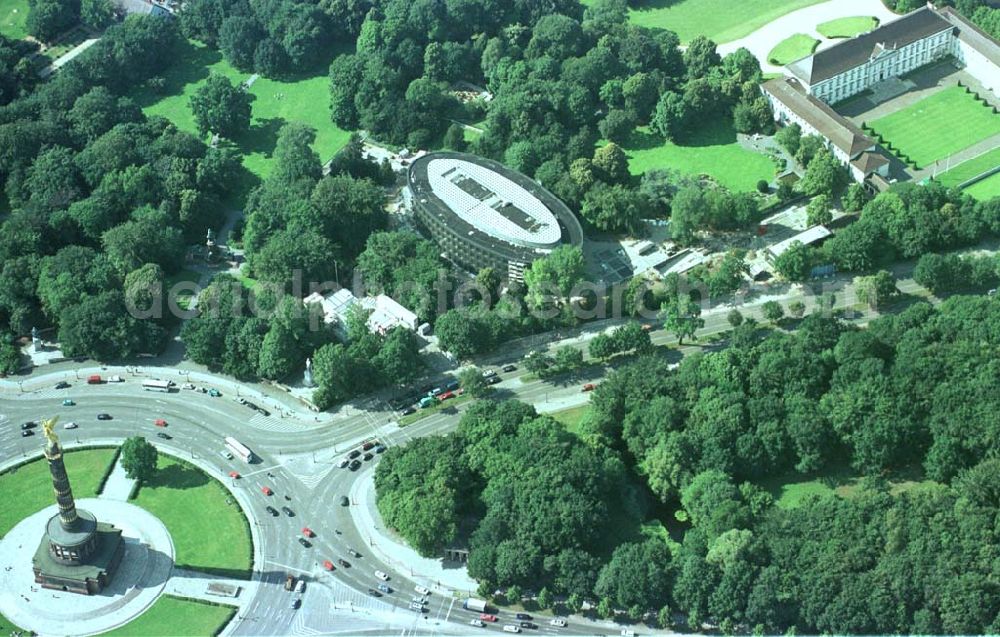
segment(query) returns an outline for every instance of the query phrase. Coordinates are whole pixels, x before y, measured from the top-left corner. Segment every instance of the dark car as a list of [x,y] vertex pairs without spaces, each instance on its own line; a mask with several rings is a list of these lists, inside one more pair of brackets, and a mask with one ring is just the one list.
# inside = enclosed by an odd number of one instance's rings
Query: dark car
[[71,386],[69,382],[64,381],[60,381],[55,385],[55,389],[63,389],[68,388]]
[[156,436],[162,439],[168,440],[172,439],[172,436],[164,432],[158,432]]
[[502,371],[505,372],[512,372],[517,370],[517,366],[512,364],[509,364],[502,367]]
[[361,554],[349,547],[348,552],[352,557],[359,558],[361,557]]
[[530,620],[534,618],[530,615],[530,614],[518,612],[515,616],[517,620]]
[[376,445],[377,441],[366,441],[362,446],[362,450],[367,451],[371,449]]
[[363,459],[364,461],[368,461],[372,459],[373,458],[373,454],[369,452],[364,454]]
[[537,625],[529,621],[521,621],[519,624],[521,628],[536,629]]
[[434,385],[426,385],[421,388],[421,393],[423,394],[427,394],[434,390]]
[[354,459],[349,466],[350,471],[356,471],[361,465],[361,461]]
[[369,587],[368,591],[368,595],[375,597],[380,597],[383,595],[378,591],[374,589],[370,588]]
[[97,415],[97,419],[102,421],[111,420],[112,418],[110,414],[106,413],[100,413]]
[[459,381],[453,380],[445,384],[445,389],[451,391],[458,389],[460,385]]
[[350,568],[351,564],[347,561],[341,558],[342,559],[338,559],[338,563],[343,567],[346,568]]
[[347,496],[341,496],[340,498],[340,502],[341,506],[349,506],[349,500]]
[[361,451],[357,449],[353,449],[348,455],[348,458],[353,459],[357,458],[360,454],[361,456]]
[[302,537],[298,538],[298,542],[305,548],[309,548],[313,545],[306,539]]
[[293,610],[300,608],[301,604],[301,599],[297,598],[295,599],[294,599],[291,605],[291,606]]
[[21,436],[24,437],[34,436],[34,431],[29,429],[27,430],[22,430],[21,432]]
[[290,507],[284,506],[283,506],[281,510],[288,516],[290,517],[294,517],[295,515],[294,511],[289,508]]
[[23,422],[20,428],[23,430],[26,430],[31,429],[37,426],[37,423],[33,421],[28,421],[24,423]]
[[263,408],[258,408],[258,412],[262,415],[266,417],[270,416],[271,414],[272,413],[268,410]]
[[501,378],[498,376],[492,376],[490,377],[485,379],[486,384],[491,385],[497,384],[497,383],[501,382]]
[[411,414],[416,413],[417,409],[411,406],[406,408],[401,412],[401,416],[406,416]]
[[276,517],[279,515],[277,510],[273,507],[269,505],[269,506],[266,507],[266,510],[271,516]]
[[374,450],[376,454],[380,454],[386,451],[386,446],[379,444]]

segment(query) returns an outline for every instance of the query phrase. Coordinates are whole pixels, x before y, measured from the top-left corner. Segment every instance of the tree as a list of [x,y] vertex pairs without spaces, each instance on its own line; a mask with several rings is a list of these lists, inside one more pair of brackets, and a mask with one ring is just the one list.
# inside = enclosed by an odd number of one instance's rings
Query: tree
[[832,220],[832,200],[828,194],[823,193],[816,196],[811,200],[807,206],[807,225],[810,226],[829,224]]
[[442,145],[446,148],[457,151],[464,151],[467,146],[467,142],[465,138],[465,130],[460,124],[452,123],[446,130]]
[[143,437],[133,436],[128,438],[121,444],[120,462],[128,477],[141,483],[149,481],[155,474],[157,470],[158,450]]
[[644,195],[637,191],[618,184],[609,187],[601,183],[590,189],[585,195],[581,211],[582,217],[600,230],[611,232],[634,232],[638,227],[641,219],[649,216],[651,205],[649,201]]
[[867,194],[862,184],[853,181],[848,187],[842,198],[842,204],[845,211],[850,212],[856,212],[861,210],[864,206],[868,198]]
[[797,300],[789,303],[788,306],[789,313],[793,318],[799,319],[803,317],[806,309],[805,304],[801,301]]
[[255,55],[257,47],[263,36],[260,26],[254,18],[241,15],[233,15],[223,21],[219,30],[218,41],[218,47],[232,65],[243,71],[252,71],[255,67]]
[[915,281],[935,294],[952,289],[956,286],[960,274],[959,261],[950,255],[946,256],[935,253],[929,253],[921,256],[915,267],[913,277]]
[[877,310],[898,293],[895,277],[889,272],[884,269],[872,275],[868,276],[855,277],[854,282],[855,290],[859,300],[867,304],[872,310]]
[[595,588],[595,593],[610,599],[617,607],[626,607],[637,606],[642,609],[658,608],[668,601],[670,554],[666,544],[660,539],[653,538],[641,543],[627,543],[618,546],[613,553],[611,559],[601,572]]
[[625,143],[636,126],[636,118],[632,112],[622,109],[610,109],[598,125],[599,132],[605,139],[618,144]]
[[625,183],[629,178],[628,159],[621,147],[613,142],[609,142],[595,151],[593,158],[593,165],[603,180],[609,183]]
[[75,24],[80,18],[80,0],[31,0],[29,3],[28,14],[25,25],[29,34],[44,42],[50,42],[63,32]]
[[311,127],[301,123],[293,122],[283,126],[279,132],[274,152],[275,160],[275,169],[272,175],[278,182],[289,183],[304,178],[318,180],[322,172],[322,167],[318,154],[311,148],[316,138],[316,131]]
[[458,379],[463,390],[470,395],[476,398],[481,398],[489,395],[492,391],[492,386],[487,383],[480,370],[475,367],[469,367],[462,370],[458,375]]
[[815,195],[824,194],[832,196],[845,182],[847,178],[844,167],[826,147],[818,151],[813,159],[809,163],[804,176],[799,186],[803,192],[809,195]]
[[682,136],[687,127],[690,116],[689,108],[682,95],[674,91],[666,91],[661,96],[657,104],[650,123],[651,128],[657,133],[666,139],[675,141]]
[[773,323],[779,322],[784,317],[784,307],[777,301],[772,300],[764,303],[761,307],[764,318]]
[[577,284],[582,280],[585,270],[585,265],[582,250],[575,246],[564,245],[558,247],[547,255],[534,261],[524,275],[524,282],[528,289],[527,298],[530,304],[535,307],[542,307],[545,303],[545,297],[553,295],[561,299],[567,299]]
[[242,85],[236,86],[227,78],[221,74],[211,73],[205,83],[196,90],[190,101],[190,106],[200,133],[204,136],[210,132],[229,138],[234,138],[249,130],[253,97]]
[[552,596],[549,591],[548,587],[543,587],[539,592],[536,599],[539,608],[544,609],[551,608],[553,603]]
[[774,259],[774,268],[781,276],[790,281],[804,281],[809,277],[814,262],[812,249],[798,241],[793,241],[791,245]]
[[744,322],[744,318],[742,314],[738,309],[732,309],[727,315],[727,320],[731,326],[734,329],[740,326]]
[[682,345],[685,338],[695,338],[696,331],[704,326],[704,319],[700,318],[701,312],[700,305],[685,294],[679,294],[664,301],[661,310],[661,315],[666,330],[674,333],[678,339],[678,344]]
[[792,123],[779,129],[775,134],[775,141],[785,149],[793,157],[797,155],[799,148],[802,135],[801,127],[796,123]]
[[101,30],[109,26],[114,22],[116,15],[114,6],[110,0],[81,0],[80,18],[83,23],[95,30]]

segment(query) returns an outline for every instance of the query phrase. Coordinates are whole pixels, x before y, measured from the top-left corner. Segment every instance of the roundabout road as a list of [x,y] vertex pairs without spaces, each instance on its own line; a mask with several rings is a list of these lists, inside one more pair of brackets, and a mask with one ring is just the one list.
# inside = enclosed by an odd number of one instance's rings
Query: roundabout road
[[[387,445],[401,444],[413,437],[445,432],[456,427],[463,404],[450,413],[437,413],[402,429],[394,421],[395,415],[383,404],[368,404],[368,410],[330,424],[316,424],[313,413],[268,419],[236,402],[229,391],[219,398],[186,389],[164,394],[142,391],[140,377],[127,377],[124,383],[87,385],[71,371],[24,380],[24,392],[11,382],[0,385],[0,464],[39,453],[41,436],[21,437],[19,424],[59,414],[61,424],[75,420],[79,428],[59,431],[66,448],[140,435],[172,454],[192,462],[226,484],[238,497],[253,527],[255,557],[254,581],[240,612],[224,633],[228,635],[277,635],[318,633],[373,634],[466,634],[470,631],[500,633],[505,619],[513,621],[512,612],[500,612],[501,622],[477,630],[467,623],[476,615],[461,608],[461,600],[468,592],[450,590],[396,562],[383,561],[371,545],[369,529],[359,528],[353,513],[358,499],[355,482],[372,470],[378,454],[356,473],[338,466],[340,460],[363,440],[375,437]],[[511,377],[496,387],[528,402],[547,400],[583,402],[578,382],[561,388]],[[619,629],[606,622],[575,621],[565,630],[548,626],[549,615],[535,618],[540,628],[529,633],[554,634],[617,634]],[[223,437],[235,436],[260,458],[253,466],[223,457]],[[300,596],[283,590],[284,581],[289,572],[307,581],[301,609],[293,610],[290,602]],[[407,608],[417,584],[432,588],[426,615]],[[372,575],[376,569],[388,572],[393,593],[376,599],[366,592],[380,582]],[[304,525],[316,532],[308,549],[297,543]],[[340,497],[355,494],[351,507],[341,507]],[[336,564],[336,570],[328,573],[322,566],[326,559]],[[53,389],[60,379],[72,383],[68,389]],[[166,429],[153,426],[157,417],[168,421]],[[112,421],[96,420],[102,411],[112,415]],[[270,505],[279,511],[278,516],[269,515],[264,508]],[[275,494],[266,497],[260,489],[268,485]],[[227,477],[232,469],[241,473],[239,480]],[[68,398],[77,404],[64,408],[61,401]],[[219,387],[232,386],[229,380],[219,379]],[[160,432],[170,435],[169,441],[155,436]],[[340,566],[338,559],[349,561],[350,568]],[[280,513],[286,505],[295,515]]]

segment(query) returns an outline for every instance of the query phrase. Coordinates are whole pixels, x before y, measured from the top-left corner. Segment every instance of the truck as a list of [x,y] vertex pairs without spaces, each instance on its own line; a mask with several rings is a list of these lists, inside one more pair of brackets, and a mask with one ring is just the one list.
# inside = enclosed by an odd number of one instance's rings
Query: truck
[[420,400],[419,404],[421,408],[425,408],[429,407],[435,403],[434,397],[426,396]]
[[466,598],[463,603],[463,607],[464,609],[482,613],[486,612],[487,607],[487,603],[484,601],[472,598]]
[[90,375],[87,379],[87,384],[95,385],[102,383],[102,379],[100,375]]

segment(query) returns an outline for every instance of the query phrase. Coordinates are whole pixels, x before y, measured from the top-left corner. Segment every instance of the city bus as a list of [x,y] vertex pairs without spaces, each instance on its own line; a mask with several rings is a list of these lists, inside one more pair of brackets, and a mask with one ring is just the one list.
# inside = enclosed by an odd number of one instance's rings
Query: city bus
[[233,437],[226,437],[224,440],[227,449],[248,464],[252,463],[255,455],[245,446]]
[[169,392],[171,385],[170,381],[162,380],[151,379],[143,381],[142,385],[143,389],[148,391]]

